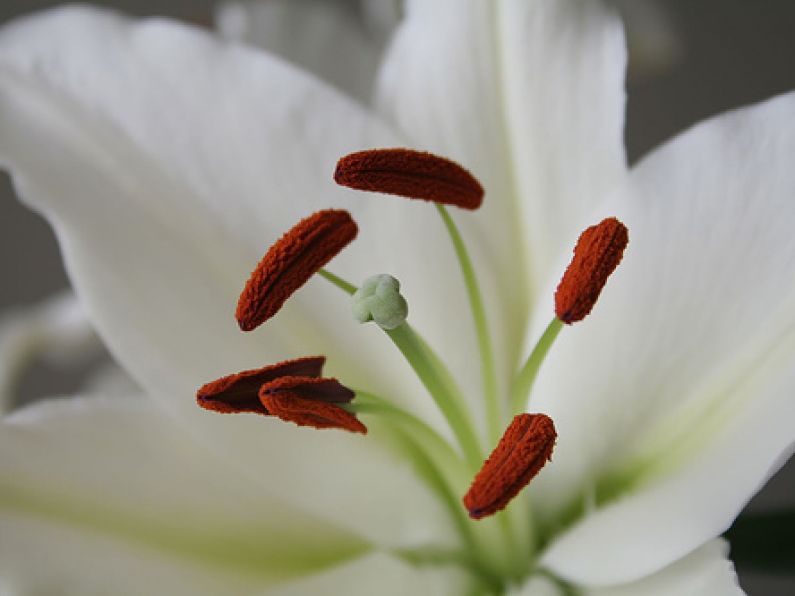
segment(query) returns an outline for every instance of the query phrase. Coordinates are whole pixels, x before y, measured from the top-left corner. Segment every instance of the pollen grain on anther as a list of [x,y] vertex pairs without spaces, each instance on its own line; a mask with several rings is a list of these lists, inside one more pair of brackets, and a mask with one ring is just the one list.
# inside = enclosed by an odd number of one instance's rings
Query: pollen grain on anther
[[532,480],[551,457],[557,435],[552,419],[543,414],[518,414],[513,420],[506,430],[499,442],[476,476],[468,492],[463,498],[463,502],[471,518],[478,519],[491,515],[501,510]]
[[277,313],[286,300],[355,238],[359,229],[347,211],[330,209],[317,212],[299,222],[271,246],[252,273],[240,296],[236,311],[236,318],[242,331],[251,331]]
[[333,178],[340,185],[360,190],[385,193],[451,205],[472,210],[479,208],[482,203],[484,192],[483,187],[469,171],[449,159],[426,152],[402,148],[364,150],[344,156],[338,162]]
[[557,318],[568,325],[581,320],[591,312],[608,278],[620,263],[629,240],[627,227],[615,217],[605,219],[597,225],[589,227],[580,235],[574,250],[574,255],[557,288],[555,295],[555,310]]

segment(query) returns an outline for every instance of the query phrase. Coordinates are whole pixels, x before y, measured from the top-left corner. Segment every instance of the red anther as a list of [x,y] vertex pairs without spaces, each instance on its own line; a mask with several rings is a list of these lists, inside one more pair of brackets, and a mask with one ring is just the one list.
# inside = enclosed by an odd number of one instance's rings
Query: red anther
[[313,378],[301,376],[284,376],[262,385],[259,395],[273,395],[285,391],[296,394],[305,399],[335,403],[349,403],[355,397],[355,393],[351,390],[332,378]]
[[552,419],[543,414],[520,414],[515,416],[496,447],[477,474],[469,490],[462,500],[472,519],[479,519],[493,514],[503,509],[532,479],[551,458],[557,434]]
[[260,397],[262,403],[269,412],[285,421],[292,422],[300,426],[308,426],[318,429],[335,428],[363,434],[367,434],[367,429],[354,415],[335,404],[330,402],[310,400],[289,391],[280,391],[269,394],[262,391]]
[[323,210],[302,220],[272,245],[252,273],[238,301],[236,317],[242,331],[251,331],[277,313],[287,299],[356,237],[358,228],[348,212],[341,210]]
[[322,356],[289,360],[257,369],[248,370],[225,376],[202,386],[197,392],[197,402],[202,408],[222,413],[232,413],[249,412],[268,415],[269,413],[260,402],[258,395],[261,386],[282,377],[290,377],[315,378],[320,377],[326,358]]
[[594,226],[587,228],[578,239],[573,258],[562,278],[555,293],[555,307],[556,315],[563,323],[570,324],[581,320],[590,313],[609,277],[621,261],[629,239],[627,227],[615,218],[611,217]]
[[477,209],[482,203],[484,191],[477,179],[468,171],[453,161],[430,153],[401,148],[364,150],[342,157],[338,162],[333,178],[338,184],[359,190],[386,193],[452,205],[471,210]]

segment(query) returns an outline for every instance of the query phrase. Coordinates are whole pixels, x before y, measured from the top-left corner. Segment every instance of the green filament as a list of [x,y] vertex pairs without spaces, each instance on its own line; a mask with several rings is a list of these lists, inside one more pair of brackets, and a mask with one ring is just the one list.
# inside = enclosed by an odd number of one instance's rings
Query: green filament
[[497,378],[492,346],[484,303],[472,262],[462,237],[455,223],[444,206],[440,204],[435,205],[446,227],[456,253],[467,291],[480,354],[483,382],[483,389],[486,407],[487,426],[490,443],[496,443],[501,435],[502,419],[498,390]]
[[527,411],[530,393],[537,377],[539,371],[548,353],[564,324],[556,316],[549,324],[517,376],[512,389],[511,404],[511,410],[514,415]]

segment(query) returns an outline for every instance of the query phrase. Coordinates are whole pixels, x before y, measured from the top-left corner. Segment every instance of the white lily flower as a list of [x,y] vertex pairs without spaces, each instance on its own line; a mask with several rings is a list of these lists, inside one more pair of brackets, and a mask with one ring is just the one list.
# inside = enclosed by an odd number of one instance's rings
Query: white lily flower
[[[0,31],[0,155],[22,198],[54,225],[74,284],[102,338],[146,393],[137,399],[86,398],[39,404],[6,417],[0,436],[0,578],[22,593],[113,594],[465,594],[742,594],[719,536],[793,449],[795,331],[792,214],[795,94],[711,119],[674,139],[628,171],[623,146],[625,48],[621,23],[594,0],[411,1],[380,69],[375,106],[368,110],[317,79],[259,50],[221,42],[205,32],[163,19],[135,23],[105,11],[68,7],[21,20]],[[492,333],[496,395],[503,396],[552,315],[551,296],[580,230],[607,214],[626,222],[632,237],[626,257],[588,320],[561,333],[536,377],[529,410],[550,415],[559,433],[553,460],[506,511],[489,520],[468,521],[439,484],[465,491],[467,464],[460,458],[430,474],[437,455],[398,458],[384,431],[398,414],[361,416],[374,430],[367,436],[300,428],[256,416],[214,416],[196,407],[193,394],[208,379],[294,357],[325,353],[331,373],[345,384],[382,396],[450,440],[454,437],[409,366],[375,325],[357,326],[346,297],[324,279],[311,279],[263,329],[243,335],[233,321],[234,303],[249,272],[267,246],[304,215],[330,207],[348,209],[360,226],[360,236],[329,267],[355,282],[386,271],[398,278],[409,305],[409,320],[450,367],[474,420],[485,420],[479,348],[458,263],[434,208],[390,197],[368,196],[334,187],[330,177],[339,156],[361,149],[399,146],[435,151],[464,165],[482,181],[487,196],[480,211],[456,215],[477,272]],[[483,423],[474,441],[485,454],[493,445],[494,425]]]

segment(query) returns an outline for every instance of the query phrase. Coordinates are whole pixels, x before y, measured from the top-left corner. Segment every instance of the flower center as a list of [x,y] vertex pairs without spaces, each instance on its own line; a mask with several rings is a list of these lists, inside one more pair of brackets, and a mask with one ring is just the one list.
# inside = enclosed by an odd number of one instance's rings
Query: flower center
[[[608,278],[620,262],[629,237],[625,226],[611,217],[582,233],[555,295],[555,316],[512,382],[509,399],[499,394],[488,321],[475,271],[462,236],[444,204],[475,211],[482,203],[484,192],[479,182],[460,165],[432,154],[405,149],[379,149],[353,153],[340,159],[333,177],[339,184],[356,189],[432,201],[441,217],[456,253],[468,296],[481,362],[487,433],[485,445],[497,445],[484,463],[484,438],[478,432],[461,391],[444,362],[408,322],[408,304],[401,294],[399,281],[385,273],[371,277],[359,288],[322,268],[357,236],[357,225],[345,210],[322,210],[300,221],[272,245],[250,276],[238,302],[236,316],[242,331],[252,331],[277,313],[287,299],[316,272],[351,296],[353,317],[362,323],[373,322],[381,327],[413,369],[446,420],[456,440],[453,445],[430,426],[386,398],[361,389],[350,389],[335,379],[321,376],[325,356],[300,358],[230,375],[201,386],[196,395],[199,406],[220,413],[254,413],[320,429],[337,429],[366,435],[367,429],[358,416],[377,418],[421,478],[445,505],[461,538],[460,560],[485,587],[497,592],[533,572],[535,537],[529,534],[530,505],[518,495],[551,459],[557,435],[552,419],[547,414],[526,414],[530,394],[541,365],[564,324],[580,321],[591,312]],[[506,409],[514,417],[503,434]],[[424,558],[415,552],[409,555],[413,561]],[[502,540],[495,543],[494,534],[502,534]]]

